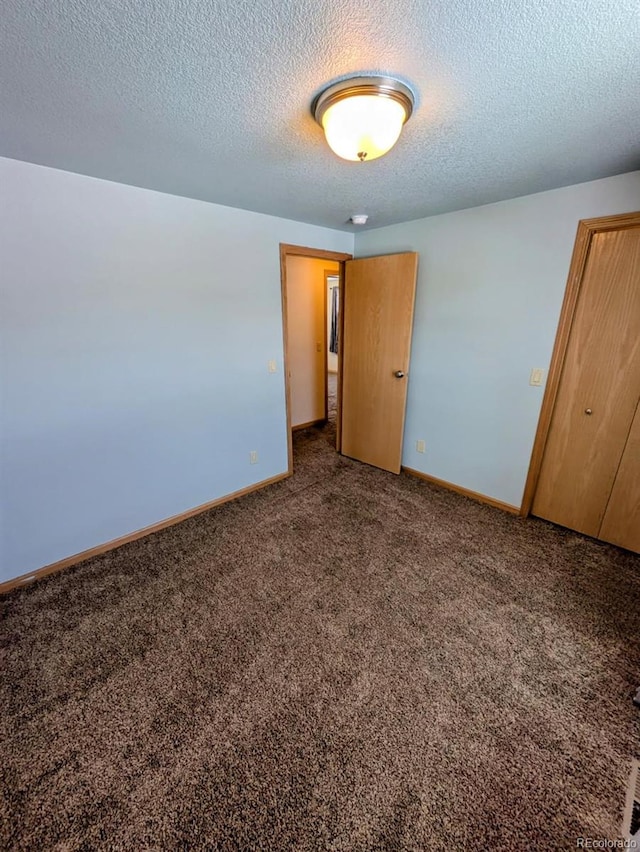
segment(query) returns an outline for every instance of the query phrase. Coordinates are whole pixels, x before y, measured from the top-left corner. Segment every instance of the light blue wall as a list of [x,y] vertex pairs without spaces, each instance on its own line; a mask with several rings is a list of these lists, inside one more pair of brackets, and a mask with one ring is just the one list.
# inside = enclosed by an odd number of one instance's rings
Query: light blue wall
[[[278,243],[286,242],[351,252],[354,240],[350,234],[135,188],[0,158],[0,581],[23,574],[283,472],[287,465]],[[578,219],[640,209],[640,171],[634,173],[356,235],[357,256],[409,250],[420,252],[420,261],[403,464],[514,505],[520,504],[543,390],[527,385],[531,366],[548,367]],[[259,450],[259,465],[247,464],[250,449]],[[425,438],[427,453],[416,454],[415,441]],[[268,374],[267,360],[277,359],[278,374]]]
[[[353,235],[0,158],[0,519],[2,524],[0,582],[119,537],[287,470],[279,255],[280,241],[352,253]],[[258,450],[259,464],[249,466],[249,450]],[[278,373],[268,374],[267,360],[277,359]]]
[[[412,250],[420,253],[403,459],[404,465],[507,503],[520,506],[544,389],[528,385],[531,367],[548,368],[579,219],[640,210],[640,171],[512,200],[356,234],[356,257]],[[416,440],[426,440],[426,454],[416,453]]]

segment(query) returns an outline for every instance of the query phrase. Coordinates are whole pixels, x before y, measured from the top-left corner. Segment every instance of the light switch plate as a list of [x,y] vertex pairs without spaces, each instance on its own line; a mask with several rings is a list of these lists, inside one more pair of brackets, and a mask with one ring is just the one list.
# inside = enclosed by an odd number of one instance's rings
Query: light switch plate
[[276,362],[275,360],[269,360],[268,363],[268,372],[271,373],[275,373],[277,369]]
[[531,370],[529,384],[532,386],[541,386],[543,383],[544,373],[544,369],[540,368],[534,368]]

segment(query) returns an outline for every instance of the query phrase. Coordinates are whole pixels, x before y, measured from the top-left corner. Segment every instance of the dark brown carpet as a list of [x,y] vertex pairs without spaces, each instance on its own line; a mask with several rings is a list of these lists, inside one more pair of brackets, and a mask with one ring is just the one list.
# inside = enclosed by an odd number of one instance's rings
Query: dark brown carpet
[[403,475],[396,477],[338,456],[331,450],[332,426],[301,432],[296,439],[296,472],[294,478],[21,590],[2,600],[1,763],[2,797],[0,847],[14,850],[196,850],[570,850],[579,837],[615,838],[620,828],[631,758],[638,754],[639,712],[631,703],[640,665],[640,561],[632,555],[538,521],[526,522]]

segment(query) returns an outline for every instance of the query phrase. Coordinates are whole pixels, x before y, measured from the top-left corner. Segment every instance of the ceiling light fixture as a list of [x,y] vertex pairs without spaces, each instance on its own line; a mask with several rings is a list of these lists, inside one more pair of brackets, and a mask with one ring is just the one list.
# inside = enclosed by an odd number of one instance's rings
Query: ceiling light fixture
[[377,76],[356,76],[331,85],[319,94],[312,104],[312,113],[317,122],[323,127],[328,144],[337,155],[346,160],[363,162],[375,159],[387,153],[397,141],[404,124],[412,114],[415,96],[407,86],[394,78]]

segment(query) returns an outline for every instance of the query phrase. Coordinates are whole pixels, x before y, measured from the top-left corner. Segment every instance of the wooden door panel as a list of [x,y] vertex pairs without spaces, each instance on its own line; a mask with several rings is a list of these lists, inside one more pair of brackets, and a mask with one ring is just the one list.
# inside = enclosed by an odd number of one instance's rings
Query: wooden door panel
[[[349,261],[345,264],[343,316],[344,327],[342,365],[342,452],[346,455],[395,473],[400,471],[418,257],[415,252]],[[397,378],[394,373],[399,370],[405,373],[404,378]]]
[[640,392],[640,228],[597,233],[593,236],[572,328],[533,507],[533,514],[590,535],[598,535]]
[[638,404],[635,415],[618,471],[599,535],[599,538],[636,552],[640,554],[640,404]]

